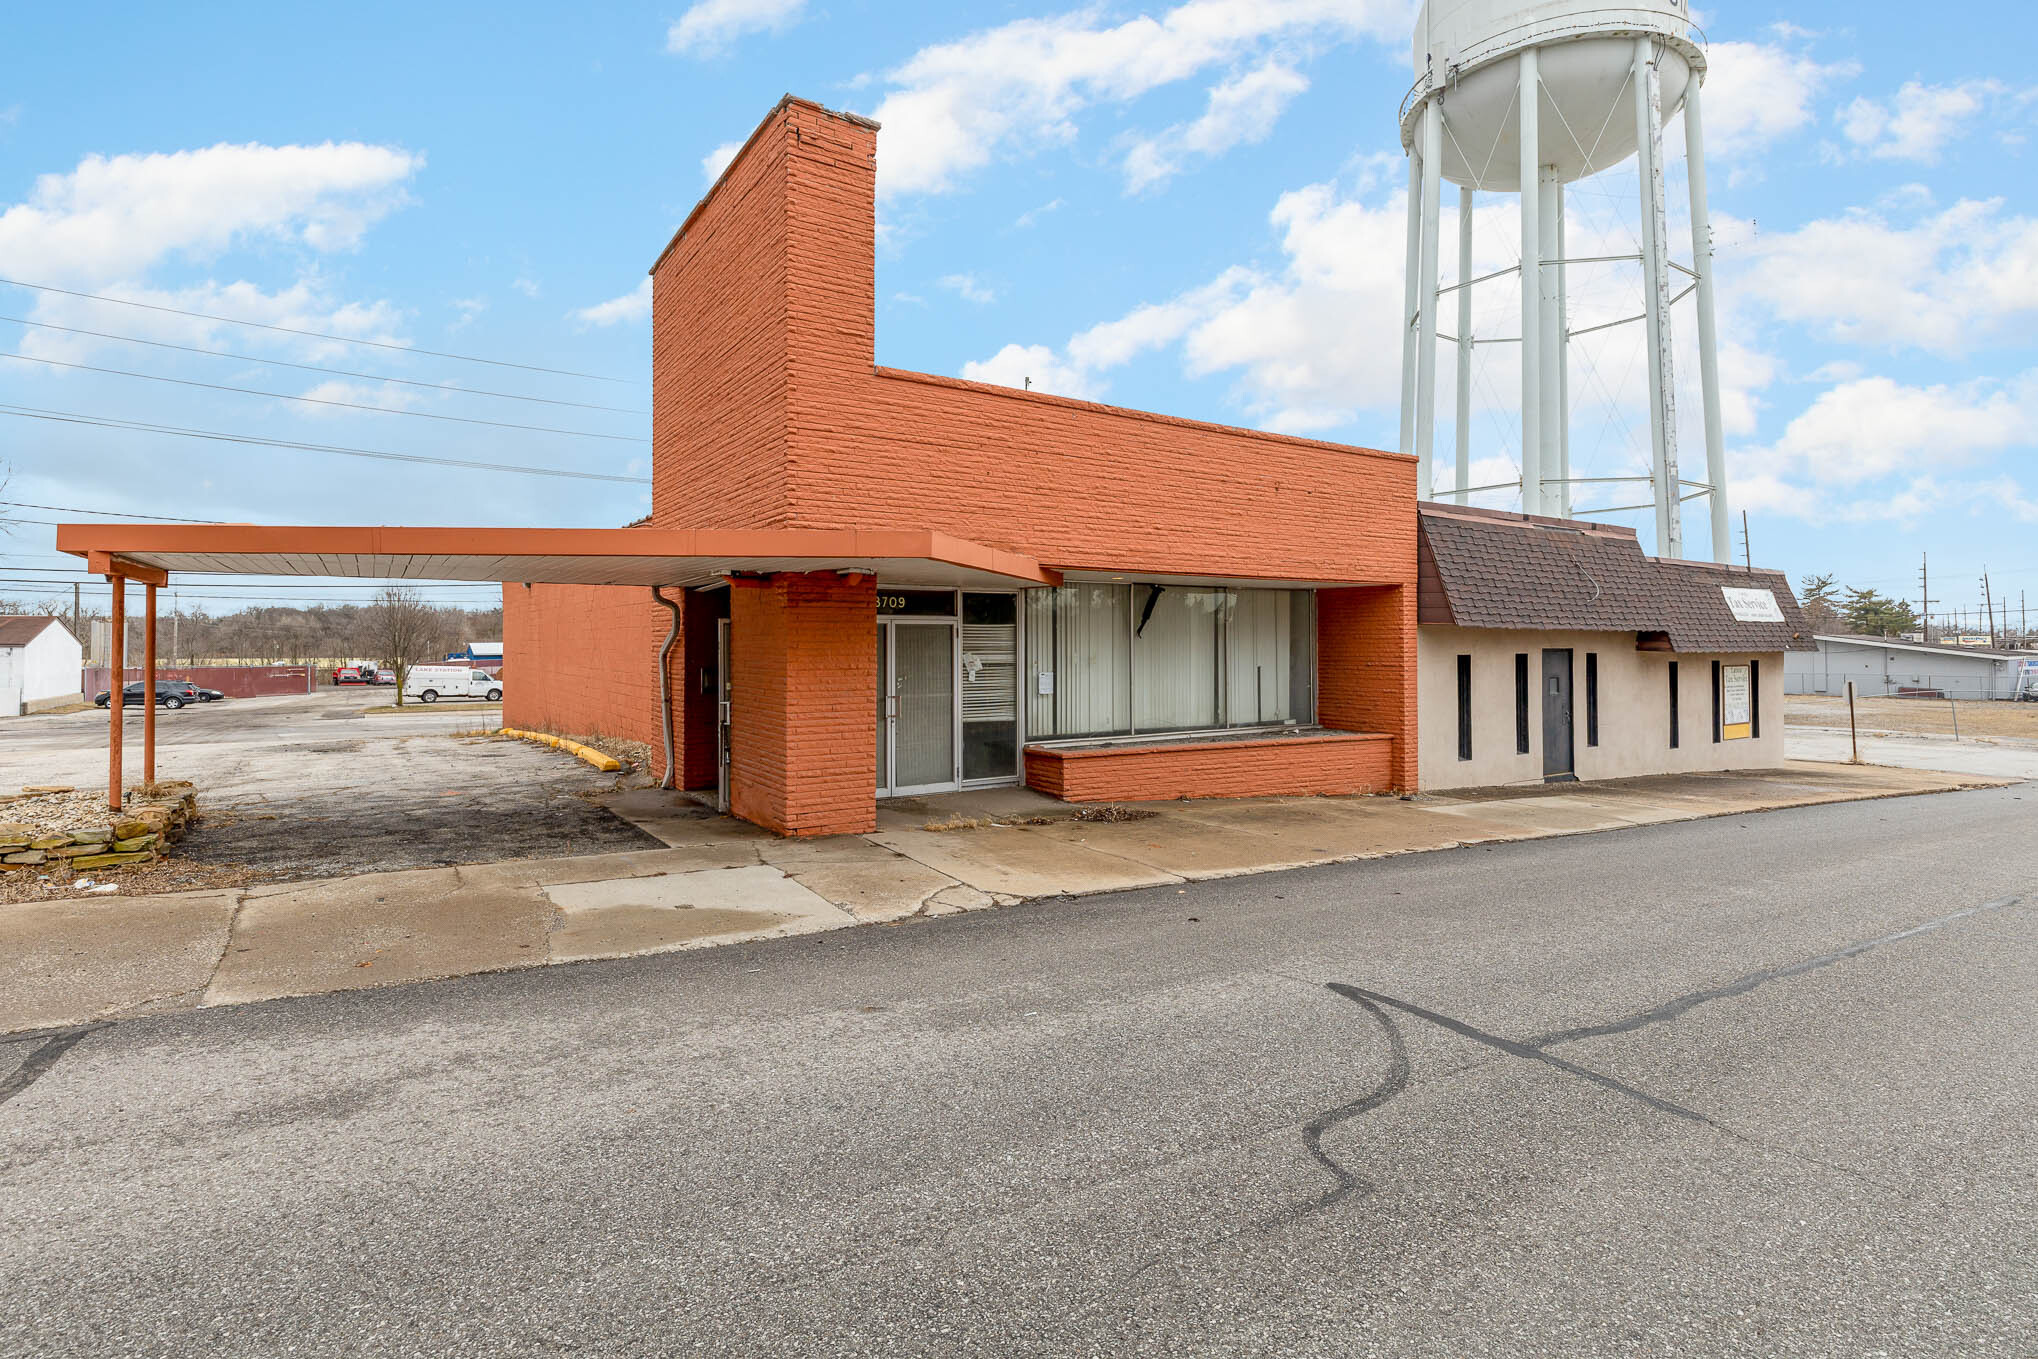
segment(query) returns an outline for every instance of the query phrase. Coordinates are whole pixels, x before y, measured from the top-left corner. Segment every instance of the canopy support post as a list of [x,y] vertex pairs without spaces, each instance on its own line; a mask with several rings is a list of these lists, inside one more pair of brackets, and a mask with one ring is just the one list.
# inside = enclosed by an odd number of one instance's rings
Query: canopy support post
[[147,582],[144,587],[145,595],[142,782],[145,788],[155,783],[156,720],[155,690],[157,667],[157,585]]
[[124,776],[123,761],[125,662],[125,579],[116,573],[107,575],[111,591],[110,620],[109,737],[109,769],[108,808],[115,813],[123,809]]

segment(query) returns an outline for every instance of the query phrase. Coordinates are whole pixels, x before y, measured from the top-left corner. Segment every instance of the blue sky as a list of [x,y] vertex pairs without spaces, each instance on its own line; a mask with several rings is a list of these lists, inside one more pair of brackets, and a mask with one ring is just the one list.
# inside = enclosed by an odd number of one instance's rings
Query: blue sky
[[[0,333],[0,352],[312,399],[254,395],[0,359],[0,404],[298,442],[631,477],[647,471],[645,270],[731,145],[787,90],[880,118],[879,360],[1381,447],[1396,440],[1404,168],[1393,118],[1409,80],[1410,6],[1378,0],[1201,0],[1149,6],[881,5],[835,0],[706,0],[690,7],[208,5],[95,11],[12,7],[0,27],[0,278],[381,342],[357,346],[0,285]],[[2038,419],[2038,209],[2028,168],[2038,97],[2022,69],[2035,33],[2028,7],[1985,6],[1954,29],[1876,4],[1709,11],[1708,125],[1734,508],[1748,510],[1756,561],[1915,597],[1919,553],[1930,551],[1935,599],[1972,608],[1984,565],[2001,591],[2038,593],[2038,471],[2030,461]],[[10,500],[114,512],[287,522],[613,524],[643,512],[645,491],[631,484],[482,472],[0,415]],[[1583,475],[1632,472],[1639,440],[1636,355],[1611,342],[1574,375],[1574,445]],[[1503,479],[1511,465],[1505,369],[1476,374],[1475,481]],[[1633,226],[1633,179],[1614,174],[1573,196],[1575,228],[1617,240]],[[18,524],[0,578],[63,567],[46,526]],[[609,382],[425,356],[424,349],[621,379]],[[1481,256],[1506,263],[1505,211]],[[232,353],[231,359],[131,343],[133,337]],[[1578,297],[1617,309],[1620,279]],[[1479,324],[1504,332],[1504,291]]]

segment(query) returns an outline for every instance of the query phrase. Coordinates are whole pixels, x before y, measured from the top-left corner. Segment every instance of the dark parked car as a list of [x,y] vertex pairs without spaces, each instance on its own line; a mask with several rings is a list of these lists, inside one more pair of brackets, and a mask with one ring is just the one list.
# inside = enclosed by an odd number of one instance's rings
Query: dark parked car
[[[157,704],[166,708],[177,709],[200,700],[196,686],[187,681],[157,681],[155,696]],[[123,706],[138,706],[142,703],[143,686],[142,682],[131,682],[123,688]],[[102,691],[93,698],[96,705],[110,708],[110,692]]]
[[208,703],[221,700],[226,697],[222,691],[200,687],[195,690],[199,701]]

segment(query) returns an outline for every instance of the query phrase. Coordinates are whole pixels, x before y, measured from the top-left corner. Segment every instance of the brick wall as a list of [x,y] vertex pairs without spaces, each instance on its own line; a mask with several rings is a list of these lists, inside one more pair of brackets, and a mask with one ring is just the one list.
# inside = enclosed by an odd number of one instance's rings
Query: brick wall
[[[869,122],[789,100],[761,125],[658,266],[654,301],[659,525],[936,529],[1061,566],[1296,579],[1411,580],[1415,566],[1414,460],[1392,454],[1115,408],[874,366],[875,129]],[[732,278],[754,243],[768,240],[784,257],[772,268]],[[783,354],[783,369],[761,364],[757,351],[767,339]],[[1381,364],[1399,364],[1398,340],[1382,336]],[[782,446],[770,451],[764,433],[782,412]],[[713,426],[720,437],[680,437]]]
[[1027,786],[1053,796],[1077,802],[1292,795],[1337,795],[1382,792],[1393,786],[1393,755],[1397,742],[1389,735],[1339,735],[1069,751],[1031,747],[1024,752]]
[[875,584],[869,577],[843,578],[816,574],[737,580],[731,590],[731,811],[785,835],[819,835],[868,831],[875,829]]
[[786,526],[785,436],[788,369],[786,172],[793,106],[783,105],[764,120],[732,165],[682,225],[653,268],[653,528],[766,528]]
[[[644,742],[653,748],[654,774],[664,775],[657,656],[670,626],[670,615],[641,588],[510,584],[503,587],[505,670],[503,725],[577,737],[608,736]],[[677,689],[687,670],[681,645],[675,645],[670,662]]]
[[1412,584],[1404,587],[1325,590],[1318,593],[1318,721],[1327,727],[1347,731],[1383,733],[1394,736],[1391,786],[1406,791],[1417,787],[1416,681],[1417,677],[1416,591]]

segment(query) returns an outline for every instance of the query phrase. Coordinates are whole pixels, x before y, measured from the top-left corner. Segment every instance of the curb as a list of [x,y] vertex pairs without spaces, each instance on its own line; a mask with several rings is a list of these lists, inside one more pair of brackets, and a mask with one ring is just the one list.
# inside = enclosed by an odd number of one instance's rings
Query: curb
[[531,741],[569,752],[602,772],[619,772],[623,766],[620,761],[600,751],[570,739],[550,734],[504,727],[498,730],[498,735]]

